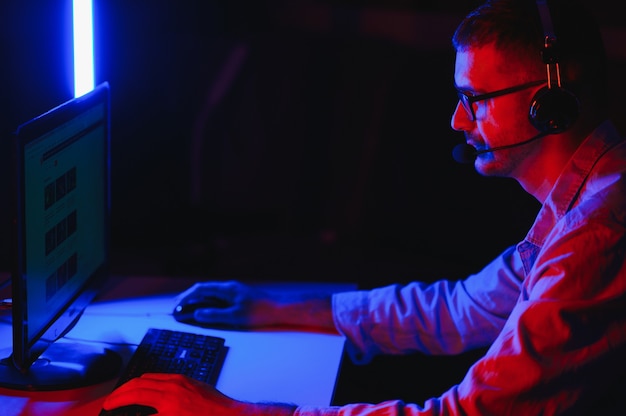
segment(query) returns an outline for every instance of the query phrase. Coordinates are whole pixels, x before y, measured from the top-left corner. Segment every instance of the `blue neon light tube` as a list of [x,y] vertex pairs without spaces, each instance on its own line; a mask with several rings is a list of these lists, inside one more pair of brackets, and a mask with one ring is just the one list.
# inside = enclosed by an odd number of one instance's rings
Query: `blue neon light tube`
[[73,40],[74,62],[74,96],[77,97],[85,94],[93,89],[95,85],[94,67],[93,26],[93,19],[92,0],[73,0]]

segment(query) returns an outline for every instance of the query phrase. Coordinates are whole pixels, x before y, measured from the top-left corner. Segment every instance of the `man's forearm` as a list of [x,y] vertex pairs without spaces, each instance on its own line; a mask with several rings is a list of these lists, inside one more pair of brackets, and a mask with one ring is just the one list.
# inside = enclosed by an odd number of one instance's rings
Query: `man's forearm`
[[278,312],[285,322],[290,325],[313,327],[322,329],[329,332],[337,332],[333,320],[331,295],[327,294],[299,294],[295,296],[291,296],[280,301],[278,307]]

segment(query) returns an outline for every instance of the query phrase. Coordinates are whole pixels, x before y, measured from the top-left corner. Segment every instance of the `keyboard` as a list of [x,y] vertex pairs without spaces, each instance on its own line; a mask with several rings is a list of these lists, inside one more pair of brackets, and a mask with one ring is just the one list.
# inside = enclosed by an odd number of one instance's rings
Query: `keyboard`
[[[182,374],[215,386],[228,348],[224,345],[225,340],[221,337],[189,333],[180,331],[151,328],[147,332],[130,359],[116,385],[118,387],[132,378],[140,376],[145,373],[165,373]],[[139,416],[155,414],[156,410],[147,406],[134,405],[107,411],[102,410],[99,416]]]

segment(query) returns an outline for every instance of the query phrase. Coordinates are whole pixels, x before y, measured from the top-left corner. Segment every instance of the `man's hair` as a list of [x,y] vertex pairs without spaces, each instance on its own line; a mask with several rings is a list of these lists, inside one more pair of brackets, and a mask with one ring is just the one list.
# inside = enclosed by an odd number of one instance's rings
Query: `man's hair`
[[[457,28],[451,40],[456,51],[465,51],[471,48],[493,45],[513,64],[522,64],[531,74],[546,69],[540,53],[543,51],[545,35],[536,0],[488,0],[468,14]],[[577,94],[582,93],[593,96],[593,105],[605,105],[607,101],[607,59],[600,30],[591,12],[586,8],[581,0],[550,0],[548,4],[558,49],[558,59],[564,84]]]

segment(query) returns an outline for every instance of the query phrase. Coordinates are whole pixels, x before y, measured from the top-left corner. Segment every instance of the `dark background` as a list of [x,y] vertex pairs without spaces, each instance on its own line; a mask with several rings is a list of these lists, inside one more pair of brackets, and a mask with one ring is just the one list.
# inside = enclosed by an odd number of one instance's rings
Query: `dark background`
[[[356,282],[365,287],[420,278],[457,277],[476,271],[507,246],[522,239],[539,206],[512,180],[480,177],[470,165],[459,165],[451,159],[451,148],[464,139],[448,125],[457,99],[452,88],[453,57],[449,39],[458,21],[477,1],[329,1],[95,0],[97,82],[109,81],[112,93],[113,209],[112,237],[114,272],[271,280],[336,280]],[[9,190],[9,134],[18,124],[72,97],[70,0],[23,0],[2,3],[0,8],[2,96],[0,196]],[[609,2],[593,2],[610,44],[617,119],[623,122],[624,23]],[[9,209],[7,198],[0,198],[2,252],[7,254]],[[5,269],[9,260],[6,254],[1,260]]]

